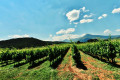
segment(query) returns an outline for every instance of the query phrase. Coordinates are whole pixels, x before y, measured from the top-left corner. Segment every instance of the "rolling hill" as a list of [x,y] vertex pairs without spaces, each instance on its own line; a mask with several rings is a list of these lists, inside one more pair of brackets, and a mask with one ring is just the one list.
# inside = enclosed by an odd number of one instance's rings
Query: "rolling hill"
[[16,48],[20,48],[21,50],[21,48],[30,47],[38,47],[48,45],[55,44],[64,43],[62,42],[57,42],[47,41],[43,41],[35,38],[29,37],[27,38],[17,38],[6,40],[0,41],[0,48],[14,48],[12,47]]

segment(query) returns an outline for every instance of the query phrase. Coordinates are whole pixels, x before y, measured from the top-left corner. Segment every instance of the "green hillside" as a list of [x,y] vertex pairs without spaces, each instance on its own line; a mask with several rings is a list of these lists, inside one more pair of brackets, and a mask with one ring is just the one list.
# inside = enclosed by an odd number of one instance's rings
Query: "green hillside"
[[1,41],[0,42],[0,48],[14,48],[12,47],[17,48],[33,47],[38,47],[48,45],[55,44],[64,43],[62,42],[56,42],[48,41],[44,41],[34,38],[30,37],[32,38],[20,38],[12,39]]

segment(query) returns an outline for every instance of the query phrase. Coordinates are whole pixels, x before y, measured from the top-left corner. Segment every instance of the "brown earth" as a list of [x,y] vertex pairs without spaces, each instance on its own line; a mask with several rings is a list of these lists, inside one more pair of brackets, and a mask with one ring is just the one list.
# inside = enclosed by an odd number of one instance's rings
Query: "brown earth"
[[[114,72],[106,70],[105,70],[101,68],[96,67],[91,64],[91,62],[94,62],[94,64],[98,65],[100,64],[97,64],[96,60],[94,58],[90,57],[83,57],[82,60],[84,64],[85,62],[85,65],[89,71],[89,68],[91,70],[90,73],[95,74],[93,75],[98,76],[100,80],[115,80],[113,76],[114,75],[110,75]],[[81,55],[85,55],[85,54],[81,52]],[[86,58],[89,60],[85,61],[85,59]],[[104,66],[103,64],[102,66]]]
[[[75,66],[72,66],[72,58],[71,60],[72,56],[71,55],[67,56],[64,57],[69,59],[68,60],[66,64],[60,64],[58,68],[57,68],[59,72],[58,75],[60,75],[64,73],[64,72],[68,72],[68,71],[73,73],[74,75],[74,76],[73,80],[92,80],[96,77],[97,77],[101,80],[115,80],[113,76],[114,75],[110,75],[114,72],[106,70],[105,70],[101,68],[96,67],[91,64],[91,62],[97,64],[97,61],[93,58],[91,57],[86,57],[84,53],[81,52],[82,57],[81,60],[83,63],[87,68],[87,70],[80,69]],[[71,48],[68,53],[67,54],[71,53]],[[104,66],[104,65],[105,64],[101,65]],[[85,59],[87,58],[87,60]]]
[[[74,76],[73,80],[79,80],[77,79],[82,80],[89,80],[87,79],[92,80],[92,77],[86,74],[81,73],[82,69],[79,69],[74,66],[72,66],[72,61],[71,57],[72,59],[71,54],[68,59],[69,59],[67,63],[68,64],[62,65],[64,64],[59,65],[59,67],[57,68],[59,72],[58,75],[60,75],[65,72],[68,71],[72,72],[74,75]],[[68,53],[72,51],[70,49],[70,51]],[[67,57],[66,55],[65,58]]]

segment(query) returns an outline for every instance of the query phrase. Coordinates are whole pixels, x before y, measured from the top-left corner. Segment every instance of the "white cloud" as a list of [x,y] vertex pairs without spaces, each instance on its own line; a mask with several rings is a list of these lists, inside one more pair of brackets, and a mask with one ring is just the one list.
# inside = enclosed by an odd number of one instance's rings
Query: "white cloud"
[[120,13],[120,8],[115,8],[112,12],[113,14],[116,13]]
[[82,37],[86,35],[87,34],[83,34],[79,37]]
[[75,28],[68,28],[67,30],[62,29],[59,31],[55,33],[57,34],[66,34],[71,33],[75,31]]
[[107,14],[106,14],[101,15],[105,18],[106,16],[107,18]]
[[77,24],[76,25],[80,22],[73,22],[73,24]]
[[26,34],[24,35],[13,35],[7,37],[14,38],[19,38],[28,37],[30,36]]
[[58,34],[64,34],[66,32],[64,31],[66,30],[62,29],[59,31],[55,33]]
[[81,37],[80,36],[80,35],[68,34],[63,34],[65,35],[57,36],[53,36],[52,39],[54,41],[62,41],[66,39],[73,39]]
[[88,23],[93,22],[93,19],[84,19],[80,20],[80,23]]
[[48,36],[52,37],[54,35],[51,34]]
[[99,17],[98,18],[98,19],[102,19],[104,17],[101,16]]
[[78,19],[79,19],[80,10],[73,9],[73,10],[67,13],[66,15],[68,19],[69,21],[70,19],[70,22],[74,21]]
[[79,35],[75,34],[63,34],[65,35],[57,36],[53,36],[52,39],[54,41],[62,41],[66,39],[69,39],[67,40],[72,39],[73,39],[85,36],[86,34]]
[[108,29],[107,28],[104,32],[104,34],[110,34],[112,32]]
[[116,32],[120,32],[120,29],[116,29]]
[[85,9],[87,8],[84,7],[82,8],[81,8],[83,12],[87,12],[90,11]]
[[93,16],[93,14],[89,14],[91,15],[84,15],[84,18],[89,18]]
[[97,18],[100,19],[107,17],[107,14],[101,14],[103,15]]
[[1,41],[5,39],[0,39],[0,41]]

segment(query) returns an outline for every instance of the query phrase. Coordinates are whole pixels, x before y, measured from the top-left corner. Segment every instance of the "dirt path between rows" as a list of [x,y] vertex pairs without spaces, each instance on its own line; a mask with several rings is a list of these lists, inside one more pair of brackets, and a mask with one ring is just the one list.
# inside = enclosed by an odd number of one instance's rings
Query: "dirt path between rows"
[[77,79],[86,80],[92,80],[92,76],[89,76],[91,75],[81,73],[82,69],[78,69],[76,66],[72,66],[72,63],[71,56],[69,56],[69,66],[68,67],[71,72],[75,74],[74,79],[72,80],[79,80]]
[[[72,56],[71,55],[67,56],[67,55],[71,53],[71,49],[70,49],[64,58],[65,58],[69,59],[67,60],[66,64],[60,64],[58,68],[57,68],[59,72],[59,74],[57,75],[63,74],[63,73],[68,71],[74,74],[74,76],[73,80],[91,80],[95,79],[96,80],[95,78],[97,77],[97,79],[104,80],[115,80],[113,75],[110,74],[114,73],[112,71],[104,70],[104,69],[93,66],[92,63],[97,64],[96,60],[94,60],[94,58],[88,56],[86,57],[84,53],[80,52],[82,56],[80,57],[82,57],[81,60],[83,63],[87,68],[87,70],[80,69],[75,66],[72,66]],[[84,59],[86,58],[89,60]]]
[[[74,76],[73,80],[92,80],[92,76],[90,76],[86,74],[81,73],[81,71],[84,71],[81,69],[79,69],[74,66],[72,66],[72,59],[70,58],[72,58],[71,54],[68,59],[68,60],[67,64],[63,65],[64,64],[59,65],[58,69],[59,73],[59,75],[67,71],[69,71],[73,73],[74,75]],[[71,49],[70,49],[67,54],[71,52]],[[68,56],[65,56],[66,59]]]
[[[114,72],[106,70],[105,70],[101,68],[96,67],[91,64],[91,62],[97,65],[100,65],[97,63],[98,62],[93,59],[95,58],[87,57],[82,57],[83,64],[84,62],[85,64],[85,65],[87,68],[89,72],[90,73],[95,75],[93,76],[98,76],[100,80],[115,80],[113,76],[114,75],[110,75]],[[85,55],[82,51],[81,54],[81,55]],[[89,59],[86,61],[85,58]],[[90,69],[90,70],[89,71],[89,69]]]

